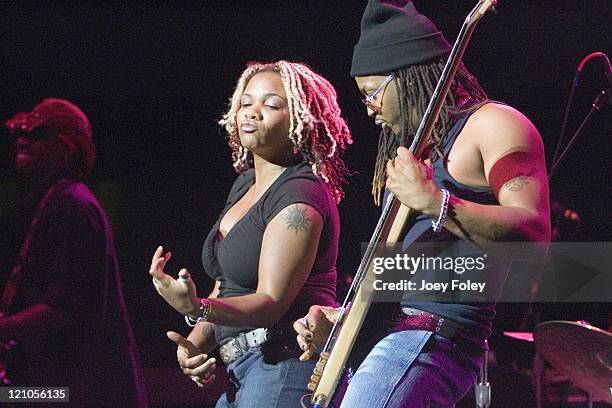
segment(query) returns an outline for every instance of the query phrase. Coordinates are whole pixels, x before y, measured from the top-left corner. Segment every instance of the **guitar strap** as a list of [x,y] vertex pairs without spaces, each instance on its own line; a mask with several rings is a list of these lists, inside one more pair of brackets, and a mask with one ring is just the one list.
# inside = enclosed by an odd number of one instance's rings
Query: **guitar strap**
[[12,303],[17,292],[18,283],[22,270],[23,264],[29,251],[33,235],[39,226],[40,222],[40,218],[43,210],[51,196],[72,181],[66,179],[62,179],[47,190],[37,207],[34,218],[31,222],[14,266],[12,269],[0,299],[0,304],[4,310],[8,310]]

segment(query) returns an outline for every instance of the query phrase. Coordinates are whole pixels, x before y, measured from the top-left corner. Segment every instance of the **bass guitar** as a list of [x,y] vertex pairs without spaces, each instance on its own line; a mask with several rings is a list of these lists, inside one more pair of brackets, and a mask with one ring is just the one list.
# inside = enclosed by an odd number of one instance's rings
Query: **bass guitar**
[[[327,407],[333,396],[344,371],[350,352],[372,302],[374,294],[373,283],[376,277],[372,269],[372,260],[378,245],[384,243],[393,243],[398,241],[412,213],[411,209],[401,204],[393,194],[389,194],[373,234],[366,249],[352,284],[342,305],[340,317],[334,325],[308,385],[309,390],[313,392],[311,400],[315,408]],[[480,0],[467,16],[455,43],[410,147],[410,151],[417,157],[420,157],[432,132],[453,79],[476,25],[488,10],[497,4],[496,0]]]

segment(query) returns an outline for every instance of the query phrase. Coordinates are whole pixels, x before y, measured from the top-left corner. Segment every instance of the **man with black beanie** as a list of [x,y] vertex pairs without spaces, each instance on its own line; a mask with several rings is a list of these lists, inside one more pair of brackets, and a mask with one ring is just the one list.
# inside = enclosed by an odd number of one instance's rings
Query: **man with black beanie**
[[[443,242],[455,257],[482,256],[482,248],[494,242],[522,241],[545,242],[550,240],[549,201],[543,145],[538,131],[524,115],[507,105],[489,100],[475,78],[460,64],[421,162],[404,147],[411,142],[435,88],[451,48],[442,34],[428,18],[418,13],[411,1],[369,0],[362,18],[360,39],[354,49],[351,73],[363,95],[368,115],[382,127],[372,191],[376,202],[380,203],[386,190],[390,191],[404,204],[418,213],[403,239],[403,249],[415,242]],[[355,373],[344,397],[341,407],[452,407],[469,391],[476,381],[495,313],[495,304],[508,272],[508,265],[489,262],[472,278],[486,283],[489,290],[481,299],[465,301],[459,291],[453,292],[452,300],[438,301],[432,293],[422,292],[417,300],[407,291],[401,303],[404,315],[392,332],[377,343]],[[307,316],[294,324],[299,342],[306,351],[302,358],[308,358],[323,342],[336,315],[333,310],[314,306]]]

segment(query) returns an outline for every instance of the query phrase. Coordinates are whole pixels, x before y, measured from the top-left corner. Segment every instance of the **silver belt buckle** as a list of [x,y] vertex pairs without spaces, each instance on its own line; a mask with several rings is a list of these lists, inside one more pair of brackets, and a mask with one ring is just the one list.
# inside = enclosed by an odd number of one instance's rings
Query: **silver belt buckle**
[[243,351],[239,343],[236,338],[232,338],[232,339],[220,347],[219,352],[220,350],[220,355],[224,364],[228,365],[243,355]]

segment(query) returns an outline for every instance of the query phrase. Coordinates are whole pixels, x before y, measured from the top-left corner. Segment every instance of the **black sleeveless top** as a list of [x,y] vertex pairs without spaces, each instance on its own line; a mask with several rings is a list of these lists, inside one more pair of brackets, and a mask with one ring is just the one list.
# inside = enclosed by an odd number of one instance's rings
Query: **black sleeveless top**
[[[258,268],[263,235],[268,224],[278,213],[291,204],[302,203],[310,205],[320,213],[323,220],[323,227],[316,257],[311,271],[302,289],[287,312],[276,327],[281,332],[289,332],[293,321],[306,314],[310,306],[316,304],[330,306],[335,306],[336,263],[340,225],[336,203],[323,180],[314,175],[309,165],[304,162],[286,169],[273,183],[263,195],[233,227],[223,239],[219,238],[219,223],[227,211],[245,194],[255,181],[255,171],[251,169],[238,176],[231,189],[225,207],[206,238],[203,246],[202,259],[204,269],[211,278],[220,281],[219,298],[239,296],[255,293],[258,282]],[[242,327],[216,326],[215,333],[216,339],[219,343],[241,332],[247,332],[257,327]]]
[[[432,292],[419,291],[416,297],[414,291],[410,292],[406,291],[401,306],[415,308],[431,312],[459,323],[463,330],[460,334],[463,339],[485,348],[485,341],[491,333],[491,328],[495,313],[495,302],[499,297],[510,266],[491,257],[484,262],[485,268],[480,271],[470,271],[469,279],[479,282],[486,282],[486,294],[482,294],[482,298],[478,299],[479,294],[469,293],[469,301],[462,300],[465,296],[465,292],[459,290],[445,293],[440,302]],[[447,170],[448,154],[473,111],[459,117],[446,136],[441,146],[442,155],[438,155],[432,163],[434,181],[437,187],[446,189],[453,195],[462,199],[485,205],[497,205],[498,203],[491,189],[467,186],[455,180]],[[437,233],[432,230],[431,218],[420,213],[403,241],[403,248],[407,249],[409,245],[415,242],[443,242],[444,250],[437,256],[468,257],[483,256],[483,251],[472,243],[460,239],[445,229]],[[448,280],[453,279],[454,272],[450,270],[445,278]],[[419,301],[418,297],[427,299],[429,301]],[[436,281],[443,279],[438,274]],[[432,271],[422,271],[427,274]]]

